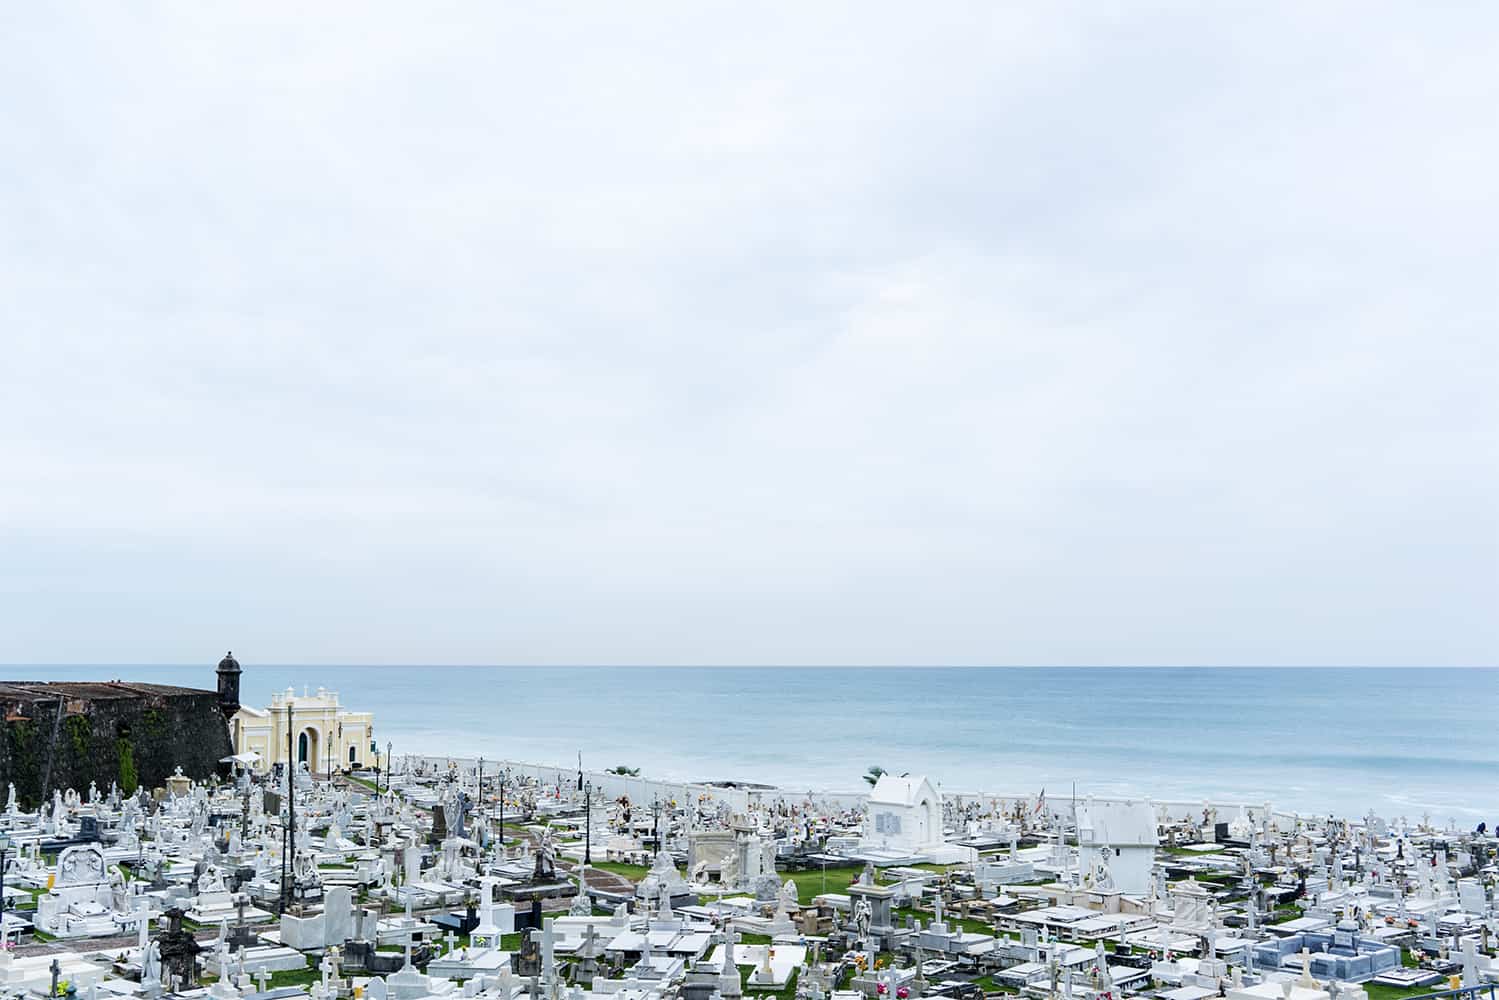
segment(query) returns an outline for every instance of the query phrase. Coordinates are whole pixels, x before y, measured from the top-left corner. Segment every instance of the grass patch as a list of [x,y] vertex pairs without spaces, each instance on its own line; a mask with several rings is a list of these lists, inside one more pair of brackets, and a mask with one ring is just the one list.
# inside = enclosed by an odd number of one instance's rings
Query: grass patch
[[1405,998],[1429,993],[1447,988],[1443,982],[1423,987],[1409,988],[1403,988],[1388,986],[1371,982],[1367,982],[1361,985],[1367,993],[1371,1000],[1401,1000]]
[[1275,924],[1285,923],[1303,916],[1304,912],[1303,908],[1298,905],[1292,904],[1276,909],[1270,923]]
[[824,893],[846,893],[850,885],[857,882],[863,870],[863,866],[847,866],[841,867],[818,868],[791,873],[778,873],[783,882],[795,881],[799,905],[808,905],[815,897]]
[[277,971],[270,974],[268,981],[268,988],[273,989],[296,986],[309,986],[322,980],[321,972],[316,966],[309,966],[303,969]]
[[649,866],[607,861],[595,861],[589,864],[590,868],[611,873],[628,879],[633,882],[638,882],[643,879],[650,870]]
[[984,975],[973,980],[973,983],[978,986],[986,993],[997,993],[1014,994],[1019,992],[1016,988],[1006,985],[995,983],[991,975]]

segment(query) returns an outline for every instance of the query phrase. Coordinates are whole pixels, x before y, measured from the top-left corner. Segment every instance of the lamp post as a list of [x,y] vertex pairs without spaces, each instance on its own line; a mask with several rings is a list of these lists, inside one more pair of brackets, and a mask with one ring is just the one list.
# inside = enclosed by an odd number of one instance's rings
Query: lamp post
[[[290,907],[293,896],[292,883],[294,876],[293,853],[295,849],[295,776],[296,762],[293,750],[293,706],[290,700],[286,704],[287,760],[286,770],[287,784],[287,821],[284,828],[284,842],[282,854],[282,878],[278,912],[285,914]],[[307,763],[311,774],[311,764],[315,762],[315,757]]]
[[584,865],[591,864],[591,781],[584,785],[585,807],[585,848]]
[[387,741],[386,764],[386,789],[387,795],[390,791],[391,785],[390,781],[391,771],[393,767],[393,760],[392,756],[393,748],[393,742]]
[[[483,822],[487,827],[488,819],[488,808],[484,797],[483,776],[483,768],[484,760],[481,755],[477,761],[477,769],[476,778],[479,815]],[[473,825],[474,838],[478,840],[480,827],[477,821]]]
[[0,945],[5,941],[3,928],[5,911],[4,894],[4,878],[8,852],[11,845],[11,839],[8,834],[0,833]]
[[505,844],[504,821],[505,799],[505,786],[509,768],[502,768],[499,777],[499,836],[500,858],[504,859]]

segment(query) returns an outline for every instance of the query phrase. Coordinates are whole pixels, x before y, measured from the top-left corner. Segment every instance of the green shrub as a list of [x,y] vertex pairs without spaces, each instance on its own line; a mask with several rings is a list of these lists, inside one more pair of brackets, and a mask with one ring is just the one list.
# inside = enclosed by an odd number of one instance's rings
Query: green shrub
[[121,791],[125,796],[134,794],[138,786],[138,777],[133,758],[133,747],[127,739],[121,738],[116,741],[119,761],[119,783]]
[[75,757],[84,758],[88,756],[93,734],[92,727],[88,718],[82,715],[69,715],[62,723]]

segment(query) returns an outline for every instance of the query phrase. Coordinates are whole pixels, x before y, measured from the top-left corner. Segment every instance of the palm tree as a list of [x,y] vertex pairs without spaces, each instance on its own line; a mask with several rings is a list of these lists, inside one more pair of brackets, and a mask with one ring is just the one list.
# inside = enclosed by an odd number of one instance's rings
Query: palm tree
[[619,765],[606,772],[624,776],[639,776],[640,772],[640,768],[632,768],[623,765]]
[[879,779],[887,773],[884,768],[877,766],[871,766],[863,776],[864,780],[871,786],[876,785]]

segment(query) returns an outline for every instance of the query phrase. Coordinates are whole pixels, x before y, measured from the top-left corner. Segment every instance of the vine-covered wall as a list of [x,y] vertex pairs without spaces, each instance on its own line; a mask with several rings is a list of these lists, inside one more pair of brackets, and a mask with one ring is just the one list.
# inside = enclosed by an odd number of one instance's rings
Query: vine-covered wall
[[[158,787],[180,766],[185,774],[201,780],[219,770],[219,760],[233,753],[229,731],[214,691],[96,700],[72,704],[73,712],[55,701],[37,701],[27,706],[26,718],[10,718],[0,723],[0,808],[6,783],[14,782],[23,809],[37,806],[51,745],[50,788],[86,790],[92,780],[105,793],[113,782],[128,792],[139,786]],[[60,725],[56,717],[60,706],[64,710]]]

